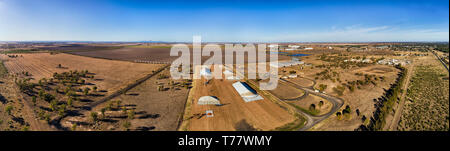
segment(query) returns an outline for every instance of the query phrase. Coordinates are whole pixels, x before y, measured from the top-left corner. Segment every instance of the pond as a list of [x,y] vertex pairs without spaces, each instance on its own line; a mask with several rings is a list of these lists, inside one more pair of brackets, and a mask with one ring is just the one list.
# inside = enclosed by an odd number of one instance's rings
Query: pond
[[288,56],[295,56],[299,57],[304,56],[309,56],[311,54],[292,54]]

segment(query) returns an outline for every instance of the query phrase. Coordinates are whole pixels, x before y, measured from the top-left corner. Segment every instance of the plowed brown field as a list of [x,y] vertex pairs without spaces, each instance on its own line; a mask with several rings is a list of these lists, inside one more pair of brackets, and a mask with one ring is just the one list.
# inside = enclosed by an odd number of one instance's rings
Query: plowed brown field
[[[158,64],[144,64],[121,61],[99,59],[74,55],[61,53],[57,54],[41,53],[31,53],[29,54],[19,54],[19,57],[15,58],[10,58],[5,55],[0,55],[0,57],[4,62],[5,67],[8,69],[9,73],[20,73],[24,71],[31,73],[32,82],[36,82],[42,78],[51,78],[54,72],[61,73],[65,71],[74,70],[87,70],[91,73],[96,74],[93,80],[86,82],[94,83],[99,89],[108,91],[108,94],[113,92],[142,77],[163,66]],[[58,68],[58,64],[62,64],[62,68]]]

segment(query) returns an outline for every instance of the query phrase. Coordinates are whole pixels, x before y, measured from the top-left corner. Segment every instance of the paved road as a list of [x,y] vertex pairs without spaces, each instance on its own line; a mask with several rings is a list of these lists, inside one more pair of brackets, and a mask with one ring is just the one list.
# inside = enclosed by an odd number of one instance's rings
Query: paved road
[[309,94],[313,94],[323,98],[330,102],[333,106],[330,112],[327,113],[323,115],[317,116],[311,115],[304,112],[300,110],[297,110],[297,112],[303,115],[307,120],[307,122],[305,126],[298,130],[300,131],[304,131],[309,129],[318,123],[326,119],[330,116],[337,112],[343,105],[344,103],[344,101],[338,98],[325,94],[316,92],[310,87],[304,87],[292,82],[288,81],[284,79],[281,79],[281,81],[291,85],[297,88],[302,90]]

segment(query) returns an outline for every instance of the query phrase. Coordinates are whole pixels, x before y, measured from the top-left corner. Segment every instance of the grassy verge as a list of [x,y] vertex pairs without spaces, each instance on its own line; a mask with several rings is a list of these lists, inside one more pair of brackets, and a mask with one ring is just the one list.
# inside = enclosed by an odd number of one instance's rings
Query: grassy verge
[[287,103],[289,104],[297,109],[298,109],[308,114],[315,116],[319,115],[320,111],[319,110],[311,111],[303,108],[299,106],[292,103]]
[[290,123],[284,125],[280,127],[273,129],[276,131],[294,131],[299,129],[303,127],[304,126],[306,121],[305,118],[297,113],[294,115],[296,118],[296,120]]

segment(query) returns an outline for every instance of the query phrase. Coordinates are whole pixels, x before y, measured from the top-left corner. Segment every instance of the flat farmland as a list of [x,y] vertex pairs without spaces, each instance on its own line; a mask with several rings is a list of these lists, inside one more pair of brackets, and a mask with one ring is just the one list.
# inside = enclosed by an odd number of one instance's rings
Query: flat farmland
[[[206,80],[203,79],[195,81],[193,99],[191,99],[190,115],[184,119],[190,120],[188,130],[195,131],[210,131],[215,130],[219,131],[236,130],[272,130],[292,122],[297,119],[281,107],[265,98],[266,99],[246,103],[231,84],[236,81],[220,80],[214,79],[209,82],[209,84],[205,85]],[[216,96],[221,102],[222,106],[208,105],[198,105],[197,102],[201,96]],[[214,117],[208,117],[204,116],[206,110],[212,110],[214,113]]]
[[[118,48],[120,49],[106,50],[84,51],[77,51],[67,52],[69,53],[78,55],[91,57],[117,60],[134,61],[148,61],[158,63],[170,63],[180,56],[170,56],[170,52],[171,48],[170,46],[163,46],[157,47],[159,46],[150,47],[128,46],[129,47]],[[280,55],[278,57],[279,60],[286,60],[290,59],[290,56]],[[222,61],[225,62],[225,50],[226,49],[222,48]],[[205,62],[210,56],[202,56],[202,62]],[[246,63],[249,54],[245,53],[244,56]],[[192,46],[188,46],[190,47],[191,57],[192,59]],[[267,52],[266,61],[269,61],[269,56]],[[238,55],[234,54],[233,56],[235,57]],[[214,55],[213,53],[210,55]]]
[[[5,55],[0,55],[0,57],[4,62],[5,67],[8,69],[9,73],[16,74],[22,74],[22,72],[28,72],[29,74],[28,78],[32,78],[33,83],[43,78],[50,79],[55,72],[59,73],[77,70],[79,71],[84,70],[88,70],[89,72],[94,74],[94,78],[85,81],[89,83],[95,83],[99,90],[106,90],[109,94],[144,76],[153,73],[151,72],[162,67],[164,65],[152,64],[144,64],[110,60],[92,58],[62,53],[55,54],[45,53],[30,53],[28,54],[18,54],[19,57],[15,58],[10,58]],[[58,67],[60,63],[62,67]]]
[[120,49],[108,50],[86,51],[80,51],[70,52],[70,53],[78,55],[87,56],[91,57],[118,60],[134,61],[136,60],[147,61],[166,62],[170,62],[179,57],[177,56],[171,57],[170,54],[170,48],[164,47],[155,48],[135,47],[125,47]]

